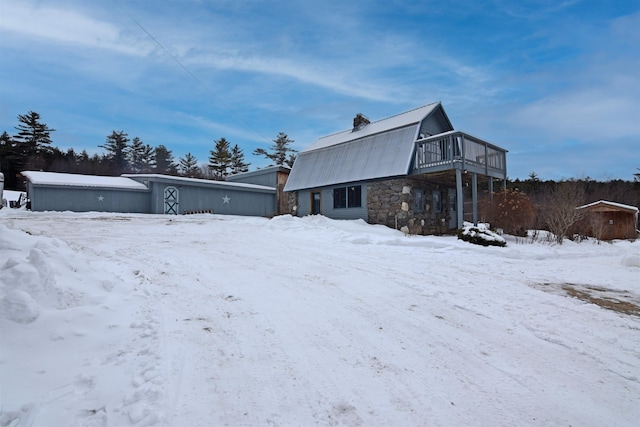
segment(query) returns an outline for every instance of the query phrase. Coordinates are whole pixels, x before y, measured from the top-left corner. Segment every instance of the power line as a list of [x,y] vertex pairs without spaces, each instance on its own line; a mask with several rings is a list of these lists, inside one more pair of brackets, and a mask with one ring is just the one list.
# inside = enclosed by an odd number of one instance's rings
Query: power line
[[[197,83],[210,93],[215,100],[224,106],[230,113],[232,109],[216,96],[215,92],[208,87],[174,55],[136,19],[128,12],[123,7],[117,0],[112,0],[125,15],[132,21],[157,45],[181,68]],[[270,141],[270,140],[248,124],[231,113],[232,116],[236,122],[242,126],[251,130],[266,141]]]

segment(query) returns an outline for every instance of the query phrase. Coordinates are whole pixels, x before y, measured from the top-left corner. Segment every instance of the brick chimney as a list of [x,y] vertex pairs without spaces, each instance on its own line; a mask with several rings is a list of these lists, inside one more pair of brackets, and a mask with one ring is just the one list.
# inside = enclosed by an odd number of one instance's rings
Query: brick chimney
[[367,117],[360,113],[359,113],[354,117],[353,122],[353,131],[356,131],[361,129],[368,124],[370,124],[370,121]]

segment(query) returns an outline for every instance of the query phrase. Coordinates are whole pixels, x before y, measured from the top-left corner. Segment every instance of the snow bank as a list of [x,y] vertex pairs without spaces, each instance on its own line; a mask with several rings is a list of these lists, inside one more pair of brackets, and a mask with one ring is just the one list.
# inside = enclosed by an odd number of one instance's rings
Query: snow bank
[[[144,392],[134,399],[122,395],[123,391],[130,389],[131,371],[135,370],[136,358],[126,348],[137,335],[130,325],[136,306],[135,292],[117,276],[97,266],[98,262],[56,238],[36,236],[0,224],[0,374],[2,385],[0,389],[0,426],[42,425],[107,425],[106,406],[110,409],[110,425],[128,425],[131,419],[142,419],[148,403]],[[155,418],[159,412],[155,406],[151,412]]]

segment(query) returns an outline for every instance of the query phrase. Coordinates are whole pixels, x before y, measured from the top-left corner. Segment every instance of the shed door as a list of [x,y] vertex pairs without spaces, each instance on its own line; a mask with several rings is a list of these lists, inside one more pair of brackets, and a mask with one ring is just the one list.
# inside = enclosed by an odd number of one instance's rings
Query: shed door
[[171,214],[178,215],[178,189],[174,187],[170,186],[164,189],[164,214]]

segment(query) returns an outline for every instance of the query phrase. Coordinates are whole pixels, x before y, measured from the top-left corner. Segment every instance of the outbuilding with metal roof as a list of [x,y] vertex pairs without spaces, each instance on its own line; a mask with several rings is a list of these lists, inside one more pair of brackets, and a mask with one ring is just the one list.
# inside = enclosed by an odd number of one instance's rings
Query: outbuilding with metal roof
[[48,172],[26,171],[21,174],[27,178],[27,190],[31,211],[68,211],[83,212],[90,211],[164,214],[212,213],[233,215],[270,216],[276,214],[276,187],[248,183],[216,181],[155,174],[127,174],[117,177],[98,176]]

